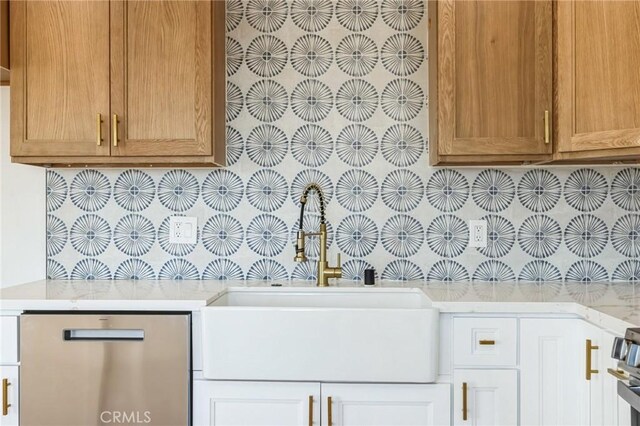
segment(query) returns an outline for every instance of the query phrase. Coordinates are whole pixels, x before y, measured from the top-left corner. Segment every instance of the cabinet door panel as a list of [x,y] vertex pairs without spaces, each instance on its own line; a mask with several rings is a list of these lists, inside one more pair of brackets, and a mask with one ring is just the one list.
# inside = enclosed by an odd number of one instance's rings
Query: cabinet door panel
[[[109,112],[109,1],[61,1],[27,2],[11,2],[11,58],[12,64],[11,89],[11,154],[17,156],[70,156],[109,155],[109,130],[106,122]],[[104,121],[98,128],[96,120],[97,114],[101,114]],[[98,131],[102,134],[103,141],[98,145]]]
[[618,397],[617,400],[618,417],[618,421],[617,426],[626,426],[631,424],[631,408],[627,402],[622,398]]
[[551,153],[550,145],[545,144],[544,110],[551,111],[552,91],[551,33],[552,29],[552,10],[550,1],[447,1],[438,2],[438,112],[439,155],[526,155]]
[[118,115],[118,143],[112,152],[117,156],[204,156],[212,154],[212,71],[212,3],[205,1],[125,1],[112,3],[112,51],[112,113]]
[[585,337],[584,322],[577,319],[522,319],[520,323],[521,407],[521,425],[549,425],[589,425],[589,387],[585,377]]
[[322,417],[324,425],[328,425],[329,409],[327,398],[331,396],[332,426],[411,426],[450,425],[450,386],[443,384],[413,385],[391,384],[322,384]]
[[592,370],[597,370],[597,373],[593,373],[589,382],[590,392],[590,417],[592,426],[609,426],[618,424],[617,393],[617,379],[607,372],[607,368],[616,368],[617,362],[610,357],[610,350],[613,344],[614,336],[597,327],[592,325],[588,325],[587,330],[587,337],[592,340],[592,344],[600,348],[596,350],[592,350]]
[[[640,37],[640,1],[569,1],[557,3],[557,48],[558,64],[557,87],[557,123],[560,152],[569,152],[640,147]],[[603,156],[602,152],[593,152],[592,157]],[[616,154],[608,151],[607,155]]]
[[[320,425],[320,385],[316,383],[289,383],[267,382],[231,382],[194,380],[194,395],[193,420],[195,426],[297,426],[310,424],[309,415],[314,425]],[[313,397],[313,405],[310,413],[309,409],[309,396]]]
[[[6,395],[2,395],[2,398],[6,398],[7,403],[10,404],[7,411],[7,415],[2,415],[0,412],[0,426],[19,426],[19,367],[15,366],[0,366],[0,380],[7,380],[8,385]],[[0,393],[5,391],[0,387]]]
[[[454,371],[454,425],[464,425],[468,424],[480,426],[487,426],[514,425],[518,424],[518,372],[514,370],[468,370],[460,369]],[[467,410],[467,419],[463,419],[463,384],[466,384]]]

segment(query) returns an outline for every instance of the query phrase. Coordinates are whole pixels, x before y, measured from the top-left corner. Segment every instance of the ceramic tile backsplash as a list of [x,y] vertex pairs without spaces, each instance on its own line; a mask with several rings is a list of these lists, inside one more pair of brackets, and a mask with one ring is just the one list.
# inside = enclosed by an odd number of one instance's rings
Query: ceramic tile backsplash
[[[400,279],[501,281],[518,279],[528,281],[640,280],[640,168],[627,167],[520,169],[437,169],[428,167],[426,9],[423,0],[237,0],[228,2],[227,18],[228,128],[227,169],[160,170],[54,170],[47,172],[48,276],[55,279],[149,278],[314,279],[314,263],[295,264],[293,246],[301,191],[308,182],[320,183],[327,199],[331,257],[343,252],[344,277],[358,280],[366,267],[374,267],[384,279]],[[168,220],[173,214],[198,217],[198,244],[178,245],[169,243]],[[469,248],[468,220],[482,218],[488,221],[489,241],[487,248]],[[318,227],[317,204],[311,202],[306,229]],[[317,240],[307,247],[311,259],[318,254]]]

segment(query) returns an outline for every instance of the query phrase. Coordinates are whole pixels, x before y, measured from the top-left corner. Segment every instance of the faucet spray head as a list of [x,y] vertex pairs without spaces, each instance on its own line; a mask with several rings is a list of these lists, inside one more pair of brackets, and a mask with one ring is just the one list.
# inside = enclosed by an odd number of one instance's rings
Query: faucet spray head
[[305,254],[305,235],[304,231],[300,230],[297,232],[296,245],[296,253],[294,259],[295,262],[300,263],[306,262],[307,258]]

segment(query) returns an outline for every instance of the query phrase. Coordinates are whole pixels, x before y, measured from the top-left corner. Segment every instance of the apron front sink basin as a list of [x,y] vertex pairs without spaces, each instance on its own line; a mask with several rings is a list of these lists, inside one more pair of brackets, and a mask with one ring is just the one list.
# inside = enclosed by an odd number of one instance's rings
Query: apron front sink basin
[[202,311],[203,361],[203,376],[207,379],[232,380],[269,380],[426,383],[436,381],[439,325],[439,313],[420,289],[388,288],[315,288],[303,287],[243,288],[228,289]]

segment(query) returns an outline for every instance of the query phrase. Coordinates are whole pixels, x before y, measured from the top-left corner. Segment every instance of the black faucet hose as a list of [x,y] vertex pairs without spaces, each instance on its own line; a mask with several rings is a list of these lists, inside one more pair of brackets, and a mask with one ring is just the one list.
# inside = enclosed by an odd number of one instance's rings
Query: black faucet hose
[[301,205],[299,221],[299,230],[303,230],[303,225],[304,211],[308,196],[311,191],[314,190],[318,196],[320,204],[320,224],[326,224],[325,213],[325,200],[323,192],[319,185],[315,183],[309,183],[304,189],[300,201]]

